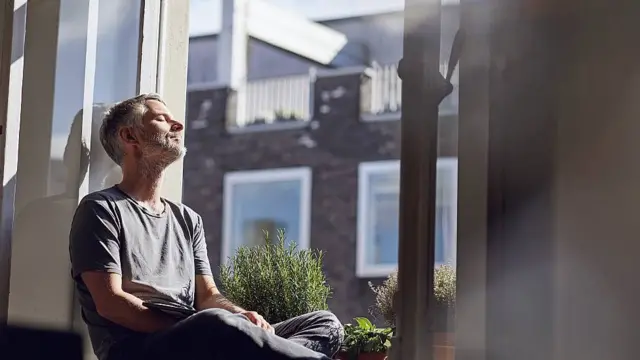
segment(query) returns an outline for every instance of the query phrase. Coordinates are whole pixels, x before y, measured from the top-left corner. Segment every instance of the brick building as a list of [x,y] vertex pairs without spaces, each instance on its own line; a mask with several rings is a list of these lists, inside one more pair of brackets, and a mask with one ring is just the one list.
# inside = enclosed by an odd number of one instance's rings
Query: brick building
[[[324,250],[326,274],[334,292],[330,308],[344,321],[366,314],[374,299],[367,283],[380,281],[396,268],[397,263],[401,82],[396,73],[396,62],[400,59],[402,49],[391,45],[401,42],[403,18],[401,12],[327,21],[322,23],[346,32],[348,38],[359,38],[359,42],[349,44],[346,49],[369,49],[369,65],[320,66],[255,40],[249,42],[249,81],[240,89],[217,85],[214,75],[203,70],[199,63],[215,68],[216,35],[192,37],[189,72],[190,86],[187,97],[187,144],[189,151],[184,167],[184,202],[203,216],[212,266],[215,272],[237,246],[259,243],[262,230],[286,229],[289,238],[300,246]],[[438,185],[437,263],[455,263],[457,143],[457,91],[444,101],[441,108]],[[452,30],[444,34],[443,60],[447,58],[454,26],[442,26]],[[363,37],[367,29],[380,37]],[[260,58],[281,60],[259,62]]]

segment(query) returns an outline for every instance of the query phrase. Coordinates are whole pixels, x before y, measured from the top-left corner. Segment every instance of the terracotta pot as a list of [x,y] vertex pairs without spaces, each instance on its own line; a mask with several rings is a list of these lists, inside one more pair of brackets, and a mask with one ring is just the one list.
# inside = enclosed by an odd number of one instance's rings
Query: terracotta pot
[[385,354],[387,353],[360,353],[358,357],[358,360],[385,360],[387,355]]
[[[433,334],[434,348],[434,360],[455,360],[455,332],[437,332]],[[382,353],[363,353],[358,356],[357,360],[383,360],[386,358],[386,354]],[[338,360],[351,360],[347,353],[340,352],[334,357]]]
[[455,333],[451,332],[439,332],[433,334],[434,348],[434,360],[454,360],[455,356]]
[[[362,353],[358,355],[357,360],[383,360],[387,357],[385,353]],[[350,360],[349,356],[347,353],[343,352],[339,352],[335,357],[336,360]]]

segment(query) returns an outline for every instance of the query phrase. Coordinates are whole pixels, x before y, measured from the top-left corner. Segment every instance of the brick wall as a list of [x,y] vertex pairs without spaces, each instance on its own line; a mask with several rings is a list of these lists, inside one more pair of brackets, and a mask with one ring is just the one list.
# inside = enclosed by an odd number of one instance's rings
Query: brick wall
[[[233,171],[305,166],[311,167],[313,172],[311,218],[311,246],[326,251],[325,262],[328,280],[335,292],[329,306],[342,321],[350,321],[353,317],[366,315],[373,298],[367,281],[378,282],[382,279],[360,279],[355,276],[358,164],[365,161],[399,159],[400,121],[364,122],[360,120],[360,92],[363,75],[356,73],[337,76],[320,76],[315,80],[313,118],[318,126],[315,130],[297,129],[227,133],[225,125],[227,117],[233,118],[234,93],[227,89],[219,89],[192,91],[188,95],[187,122],[188,126],[186,139],[188,151],[184,167],[184,202],[202,215],[207,235],[210,259],[215,273],[219,267],[222,227],[223,177],[226,172]],[[456,138],[457,122],[455,117],[441,120],[440,155],[453,155],[457,146]],[[308,134],[316,143],[312,148],[299,139]],[[209,101],[212,106],[208,112],[202,111],[203,101]]]

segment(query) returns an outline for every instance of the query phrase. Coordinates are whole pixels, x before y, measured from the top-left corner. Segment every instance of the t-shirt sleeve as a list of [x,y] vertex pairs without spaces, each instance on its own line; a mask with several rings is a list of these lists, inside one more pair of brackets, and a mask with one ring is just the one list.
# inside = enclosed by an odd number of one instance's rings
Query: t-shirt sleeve
[[195,225],[193,244],[194,257],[195,271],[196,275],[212,275],[212,273],[208,257],[207,250],[205,234],[204,232],[202,219],[198,214]]
[[74,279],[86,271],[98,271],[121,274],[119,232],[116,217],[105,202],[85,199],[81,202],[76,211],[73,219],[70,234],[70,255]]

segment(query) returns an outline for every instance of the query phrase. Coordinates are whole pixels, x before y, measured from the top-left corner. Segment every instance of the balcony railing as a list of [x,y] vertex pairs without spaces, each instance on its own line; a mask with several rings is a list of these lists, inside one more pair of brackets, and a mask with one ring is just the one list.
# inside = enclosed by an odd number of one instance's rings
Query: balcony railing
[[[323,70],[322,74],[313,71],[307,74],[248,81],[245,85],[238,88],[235,98],[234,114],[227,117],[227,129],[232,132],[292,129],[306,126],[313,116],[312,112],[314,79],[323,76],[335,76],[335,72],[342,74],[366,74],[360,90],[361,99],[360,108],[362,120],[396,120],[400,118],[402,101],[402,82],[397,74],[397,65],[393,64],[383,66],[375,64],[367,69],[352,69],[347,72],[343,69],[331,70]],[[454,87],[453,93],[442,101],[440,108],[440,115],[455,115],[458,111],[458,74],[456,70],[452,80]],[[202,104],[197,119],[204,118],[212,105],[211,101]],[[200,91],[216,87],[209,84],[205,85],[191,85],[191,89]],[[444,73],[447,66],[443,65],[440,70]],[[194,119],[194,124],[198,124]]]
[[312,83],[309,75],[298,75],[252,81],[248,82],[238,95],[241,100],[238,104],[241,108],[235,123],[231,127],[242,128],[253,126],[279,123],[286,124],[304,122],[310,120],[310,108]]
[[[371,70],[371,79],[370,108],[367,117],[394,117],[399,116],[401,110],[402,98],[402,80],[397,76],[397,64],[382,65],[374,64]],[[448,114],[457,112],[458,102],[458,72],[456,68],[452,81],[454,85],[454,92],[442,101],[440,108],[440,112],[444,114]],[[446,70],[446,65],[441,65],[440,70],[444,74]]]
[[381,66],[375,63],[372,68],[371,87],[371,106],[370,113],[373,115],[380,115],[399,112],[401,110],[402,96],[402,82],[397,73],[397,65],[395,64]]

